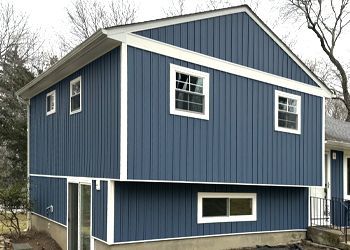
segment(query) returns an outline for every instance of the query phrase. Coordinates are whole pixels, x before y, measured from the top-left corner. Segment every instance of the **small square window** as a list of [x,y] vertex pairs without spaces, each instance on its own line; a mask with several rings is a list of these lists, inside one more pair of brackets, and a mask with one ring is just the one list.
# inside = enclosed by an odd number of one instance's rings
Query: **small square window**
[[275,93],[275,130],[278,131],[291,133],[300,134],[301,128],[300,129],[301,119],[301,114],[300,110],[301,104],[301,98],[300,96],[276,90]]
[[198,193],[198,223],[211,223],[224,222],[247,221],[256,221],[256,193]]
[[209,75],[208,73],[182,67],[174,64],[170,64],[170,113],[176,115],[185,116],[195,118],[204,119],[209,120]]
[[70,114],[74,114],[80,112],[81,110],[81,99],[82,96],[81,91],[81,77],[78,77],[70,82]]
[[46,114],[49,115],[50,115],[56,112],[56,95],[55,90],[50,92],[46,95]]

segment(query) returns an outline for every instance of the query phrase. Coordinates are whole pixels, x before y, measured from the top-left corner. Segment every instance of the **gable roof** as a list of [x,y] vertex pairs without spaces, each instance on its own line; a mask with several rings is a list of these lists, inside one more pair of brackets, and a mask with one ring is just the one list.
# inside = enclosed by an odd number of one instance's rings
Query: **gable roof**
[[112,38],[113,35],[131,33],[144,30],[198,20],[238,13],[245,12],[283,49],[311,78],[316,82],[319,87],[325,91],[325,96],[331,96],[332,92],[289,48],[255,13],[251,9],[247,4],[238,6],[178,16],[159,19],[137,23],[129,24],[101,29],[94,33],[91,37],[75,48],[69,53],[46,71],[19,90],[17,94],[23,98],[28,99],[32,97],[73,73],[109,50],[114,48],[120,45],[121,41],[117,41]]

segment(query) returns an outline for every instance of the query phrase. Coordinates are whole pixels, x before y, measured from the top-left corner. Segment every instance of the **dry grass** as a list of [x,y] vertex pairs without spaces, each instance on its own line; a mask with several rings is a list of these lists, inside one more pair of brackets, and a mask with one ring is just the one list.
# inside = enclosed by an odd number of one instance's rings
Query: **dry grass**
[[[21,231],[23,232],[27,227],[27,215],[25,214],[19,214],[18,216],[20,224]],[[0,235],[5,234],[9,234],[10,232],[10,230],[1,223],[0,224]],[[4,218],[3,219],[0,215],[0,220],[3,220]]]

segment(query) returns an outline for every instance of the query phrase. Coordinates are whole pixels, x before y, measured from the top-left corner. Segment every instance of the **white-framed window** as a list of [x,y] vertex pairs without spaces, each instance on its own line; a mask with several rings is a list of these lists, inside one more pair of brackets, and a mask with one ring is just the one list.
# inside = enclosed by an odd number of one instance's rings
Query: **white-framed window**
[[56,91],[54,90],[52,91],[48,93],[47,92],[46,99],[46,115],[50,115],[56,112]]
[[82,109],[82,101],[81,103],[82,97],[82,86],[81,77],[78,77],[70,81],[70,114],[74,114],[80,112]]
[[170,114],[178,115],[183,116],[201,119],[209,120],[209,75],[208,73],[179,66],[178,65],[170,64]]
[[212,192],[206,193],[198,192],[198,200],[197,223],[207,223],[228,222],[251,221],[257,221],[257,197],[256,193],[220,193]]
[[301,133],[301,97],[297,95],[292,94],[276,90],[275,91],[275,130],[278,131],[299,134]]

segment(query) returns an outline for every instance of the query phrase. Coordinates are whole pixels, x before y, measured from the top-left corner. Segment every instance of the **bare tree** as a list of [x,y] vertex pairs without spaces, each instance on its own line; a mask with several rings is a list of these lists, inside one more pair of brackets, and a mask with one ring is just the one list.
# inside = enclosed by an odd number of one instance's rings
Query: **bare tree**
[[206,3],[203,5],[198,5],[197,8],[199,10],[215,10],[217,9],[230,7],[239,5],[246,4],[255,11],[259,8],[260,2],[262,0],[206,0]]
[[61,45],[61,49],[65,52],[67,52],[86,39],[99,29],[111,26],[126,24],[134,22],[136,14],[136,9],[133,3],[129,1],[119,0],[121,1],[113,0],[108,1],[94,0],[74,0],[70,8],[66,8],[66,12],[70,26],[70,37],[68,38],[60,35]]
[[185,1],[187,0],[172,0],[171,3],[171,4],[167,9],[163,9],[164,14],[169,17],[173,16],[177,16],[182,15],[185,13]]
[[37,32],[33,32],[28,23],[28,17],[27,15],[16,10],[12,4],[8,3],[0,3],[0,61],[1,63],[4,59],[5,54],[9,51],[17,50],[18,54],[21,59],[26,61],[30,59],[36,52],[40,47],[40,42],[39,37]]
[[350,22],[349,9],[349,0],[331,0],[327,1],[317,0],[287,0],[287,4],[284,8],[284,13],[287,18],[291,17],[295,20],[301,17],[307,25],[307,28],[313,32],[319,41],[322,49],[334,67],[340,83],[342,93],[335,98],[344,103],[347,111],[346,121],[350,121],[350,96],[348,88],[348,77],[346,73],[345,65],[341,63],[339,58],[335,53],[336,45],[345,29]]

